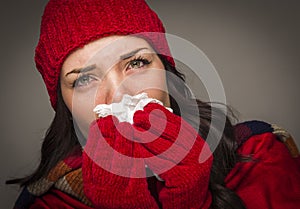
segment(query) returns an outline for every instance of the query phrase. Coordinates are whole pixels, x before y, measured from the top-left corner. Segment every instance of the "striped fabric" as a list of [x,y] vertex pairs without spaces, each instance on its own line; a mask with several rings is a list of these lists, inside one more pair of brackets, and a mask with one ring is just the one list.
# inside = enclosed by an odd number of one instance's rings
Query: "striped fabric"
[[34,201],[36,197],[41,196],[48,192],[52,187],[68,194],[77,199],[86,205],[91,206],[90,202],[85,196],[83,190],[82,171],[81,167],[82,163],[82,159],[81,157],[82,151],[78,149],[68,157],[58,163],[49,173],[46,177],[39,180],[31,184],[24,188],[16,202],[14,209],[23,209],[28,208]]

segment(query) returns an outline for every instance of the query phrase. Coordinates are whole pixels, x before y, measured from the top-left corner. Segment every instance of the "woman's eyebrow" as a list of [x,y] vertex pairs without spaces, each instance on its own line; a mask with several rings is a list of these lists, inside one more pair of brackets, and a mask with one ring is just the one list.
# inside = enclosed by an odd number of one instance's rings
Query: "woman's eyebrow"
[[92,65],[91,65],[81,68],[74,69],[66,74],[65,76],[67,76],[73,73],[77,74],[87,72],[92,70],[96,68],[96,65],[94,64]]
[[120,56],[121,61],[122,60],[125,60],[133,56],[138,52],[144,49],[149,49],[146,47],[142,47],[144,48],[139,48],[128,53]]

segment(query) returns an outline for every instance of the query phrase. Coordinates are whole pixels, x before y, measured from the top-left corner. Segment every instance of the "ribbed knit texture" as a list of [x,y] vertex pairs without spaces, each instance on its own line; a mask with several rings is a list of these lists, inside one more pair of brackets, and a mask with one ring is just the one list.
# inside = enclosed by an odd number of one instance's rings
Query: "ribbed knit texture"
[[[104,209],[130,209],[134,208],[145,209],[159,209],[158,205],[148,189],[148,185],[146,177],[145,166],[144,162],[137,160],[120,158],[116,153],[117,152],[130,157],[137,157],[140,149],[140,145],[130,140],[133,139],[134,130],[130,123],[125,122],[119,123],[117,118],[113,116],[106,116],[108,117],[98,119],[95,123],[92,124],[87,142],[83,154],[83,161],[82,172],[84,187],[84,191],[86,195],[92,202],[95,208]],[[106,142],[113,148],[115,152],[113,151],[105,147]],[[135,178],[136,175],[142,176],[143,174],[144,178]],[[120,173],[125,176],[117,175]]]
[[[142,145],[145,162],[152,171],[159,174],[159,177],[163,179],[165,184],[159,194],[159,199],[162,204],[163,208],[182,209],[205,209],[209,208],[212,200],[211,195],[208,189],[209,180],[213,157],[211,152],[208,146],[195,129],[180,117],[172,113],[161,105],[154,103],[150,103],[144,107],[144,111],[137,111],[134,115],[134,127],[142,132],[137,132],[135,138],[146,141]],[[199,163],[199,157],[201,152],[211,156],[204,162]],[[166,166],[170,166],[169,170],[162,172]],[[158,156],[154,160],[148,157]],[[155,139],[151,142],[146,142],[150,139]]]
[[170,55],[168,44],[165,37],[165,30],[162,23],[154,11],[151,10],[144,0],[50,0],[46,6],[42,18],[39,41],[35,51],[35,58],[36,66],[43,78],[49,94],[51,103],[55,110],[57,96],[56,93],[61,67],[67,56],[77,49],[97,39],[112,35],[124,35],[148,32],[159,32],[155,33],[141,34],[140,36],[146,39],[158,53],[164,55],[173,66],[174,62]]
[[82,151],[78,149],[61,161],[49,172],[47,176],[35,182],[27,187],[27,191],[35,196],[41,196],[48,192],[53,187],[62,191],[74,197],[82,202],[87,205],[91,206],[91,202],[87,199],[83,191],[83,186],[81,174],[82,172],[82,157],[81,159]]

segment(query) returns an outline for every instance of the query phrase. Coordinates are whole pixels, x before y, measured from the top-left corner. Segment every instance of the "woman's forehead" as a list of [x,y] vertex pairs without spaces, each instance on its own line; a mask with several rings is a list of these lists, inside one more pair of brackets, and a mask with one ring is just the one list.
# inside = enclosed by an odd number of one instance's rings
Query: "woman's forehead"
[[91,42],[83,47],[78,49],[69,55],[63,64],[62,68],[64,71],[68,70],[72,68],[78,68],[82,67],[88,63],[97,60],[97,62],[101,61],[106,62],[104,61],[116,62],[120,59],[125,57],[131,53],[136,51],[140,51],[145,50],[149,53],[154,52],[150,45],[145,39],[133,36],[111,36],[107,37],[101,38],[95,41]]

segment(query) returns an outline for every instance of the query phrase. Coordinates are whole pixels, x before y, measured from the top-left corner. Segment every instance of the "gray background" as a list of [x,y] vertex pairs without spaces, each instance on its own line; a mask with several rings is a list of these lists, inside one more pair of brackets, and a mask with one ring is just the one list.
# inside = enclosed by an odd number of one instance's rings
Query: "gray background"
[[[148,0],[150,6],[157,12],[164,23],[168,33],[174,34],[188,40],[200,48],[209,58],[215,66],[222,79],[229,105],[238,110],[240,119],[259,119],[278,124],[284,127],[293,134],[300,145],[300,132],[298,123],[300,102],[299,98],[300,58],[300,46],[299,42],[300,32],[300,5],[297,0],[277,1],[265,0],[229,1],[160,1]],[[33,57],[34,48],[38,38],[40,19],[46,0],[28,0],[26,1],[1,1],[1,40],[1,86],[0,90],[1,100],[1,144],[0,161],[1,165],[0,188],[0,208],[11,208],[19,189],[15,186],[5,186],[4,181],[12,177],[20,177],[31,172],[38,162],[41,140],[53,116],[44,85],[34,66]],[[190,79],[191,83],[195,83],[194,79]]]

